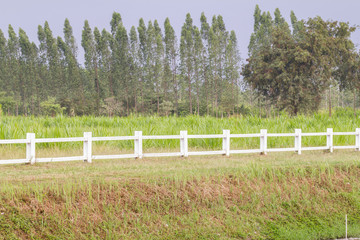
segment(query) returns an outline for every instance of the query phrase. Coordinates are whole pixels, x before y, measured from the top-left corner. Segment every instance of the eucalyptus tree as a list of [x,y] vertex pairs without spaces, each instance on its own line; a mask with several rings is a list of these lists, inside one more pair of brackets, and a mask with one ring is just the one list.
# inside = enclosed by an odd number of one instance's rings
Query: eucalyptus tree
[[139,39],[139,50],[138,54],[139,58],[140,78],[140,96],[139,103],[140,101],[141,111],[144,112],[145,110],[145,101],[146,91],[145,93],[146,85],[146,75],[147,69],[146,71],[147,65],[147,49],[146,45],[147,39],[146,33],[147,31],[146,26],[144,21],[141,17],[139,21],[139,25],[137,28]]
[[[174,30],[170,23],[169,17],[168,19],[167,17],[164,23],[165,34],[164,38],[165,50],[164,73],[164,80],[167,84],[173,88],[172,100],[175,104],[175,113],[179,114],[178,113],[179,84],[177,79],[178,59],[178,47],[176,35]],[[165,100],[169,100],[165,95],[164,98]]]
[[57,38],[57,42],[60,56],[62,60],[62,73],[64,81],[62,83],[60,88],[62,92],[60,102],[62,106],[66,108],[67,113],[72,116],[74,115],[76,111],[78,111],[83,107],[81,106],[85,101],[84,90],[84,86],[80,68],[77,59],[77,47],[75,39],[72,28],[68,19],[66,19],[64,23],[63,34],[64,32],[64,40],[60,37]]
[[101,33],[101,37],[96,40],[96,46],[98,53],[100,56],[100,62],[102,79],[104,79],[104,97],[107,97],[114,96],[113,81],[112,72],[111,74],[112,68],[112,58],[111,47],[110,47],[112,39],[111,33],[110,33],[105,29],[103,29]]
[[195,25],[194,28],[194,52],[193,56],[194,72],[194,85],[196,93],[196,111],[197,115],[200,115],[200,100],[201,94],[200,96],[201,90],[202,85],[203,87],[203,82],[201,68],[203,59],[203,44],[200,31]]
[[73,34],[73,30],[70,24],[70,22],[66,17],[64,24],[63,32],[64,34],[64,38],[65,42],[71,53],[75,58],[77,57],[78,49],[75,38]]
[[120,23],[121,25],[122,23],[122,19],[120,14],[116,12],[112,13],[112,18],[110,22],[111,32],[111,38],[109,38],[109,44],[111,52],[110,64],[111,70],[109,74],[110,74],[110,83],[111,95],[115,97],[118,93],[119,83],[118,79],[114,76],[118,73],[115,73],[119,70],[116,68],[117,64],[115,61],[116,56],[114,55],[117,51],[117,47],[118,47],[115,41],[117,31],[118,31]]
[[106,39],[103,39],[102,35],[97,27],[95,27],[93,32],[95,45],[95,56],[97,64],[98,73],[97,76],[98,76],[99,92],[98,91],[100,101],[105,98],[106,94],[106,82],[108,81],[104,81],[107,79],[106,70],[106,59],[105,61],[107,54],[105,53],[109,50],[107,47],[107,43]]
[[154,54],[154,64],[153,68],[154,76],[154,83],[156,95],[157,107],[157,114],[160,114],[160,98],[162,98],[164,94],[165,95],[166,95],[167,89],[167,83],[168,82],[164,81],[163,74],[164,52],[163,37],[161,31],[161,29],[156,19],[154,22],[154,45],[155,49]]
[[115,12],[112,14],[112,18],[110,22],[111,29],[111,33],[113,37],[114,39],[115,37],[116,33],[120,24],[122,24],[122,18],[120,14],[120,13]]
[[68,51],[69,51],[65,43],[62,38],[58,35],[56,43],[57,41],[57,43],[60,61],[60,67],[61,75],[60,73],[61,80],[60,78],[61,83],[60,88],[60,94],[59,98],[61,102],[65,102],[70,96],[70,91],[67,91],[69,87],[70,83],[70,79],[68,77],[68,72],[67,61]]
[[209,96],[211,96],[211,91],[212,89],[210,79],[211,74],[209,64],[210,66],[209,48],[210,44],[209,43],[209,34],[210,26],[204,13],[204,11],[201,15],[200,19],[201,25],[201,30],[200,28],[203,44],[202,60],[201,69],[202,76],[204,83],[204,84],[202,88],[202,94],[205,102],[206,112],[208,115],[209,113]]
[[11,25],[9,25],[8,30],[8,36],[9,34],[8,42],[7,47],[8,45],[8,64],[9,68],[8,73],[8,80],[9,84],[11,87],[11,93],[14,97],[15,103],[15,114],[18,115],[19,113],[19,104],[21,100],[20,91],[20,87],[21,85],[19,81],[20,77],[19,74],[21,74],[20,71],[20,67],[19,63],[20,53],[19,39]]
[[131,95],[133,96],[134,112],[138,112],[138,102],[139,86],[141,77],[140,76],[140,61],[138,51],[139,53],[139,44],[136,30],[135,26],[132,26],[129,35],[129,55],[130,61],[129,59],[130,67],[130,80],[132,87]]
[[[229,81],[225,89],[229,94],[225,94],[225,105],[232,108],[233,114],[235,113],[235,107],[238,102],[238,98],[240,89],[240,82],[239,84],[240,76],[240,64],[239,66],[241,60],[240,55],[238,48],[238,44],[235,32],[231,31],[226,48],[225,59],[225,78]],[[230,112],[229,108],[225,110],[229,110],[227,111]]]
[[8,56],[7,51],[7,40],[4,35],[3,31],[0,28],[0,86],[1,92],[3,92],[10,93],[11,91],[10,84],[8,83],[7,76],[8,73],[6,72],[10,69],[7,68],[7,60]]
[[85,20],[83,29],[82,34],[82,39],[81,44],[84,49],[84,53],[86,73],[86,78],[85,87],[87,92],[92,96],[95,91],[95,96],[96,101],[96,110],[99,114],[100,106],[100,86],[98,78],[98,61],[95,44],[94,36],[91,28],[88,21]]
[[193,60],[194,45],[193,28],[193,21],[189,12],[186,16],[185,22],[182,27],[180,45],[180,66],[182,79],[185,86],[187,85],[188,98],[189,104],[189,114],[192,114],[193,110],[192,109],[192,88],[194,71]]
[[20,28],[19,31],[19,44],[20,48],[19,63],[19,82],[20,86],[19,87],[22,104],[23,114],[26,115],[30,113],[35,113],[35,104],[37,90],[36,85],[36,81],[37,77],[36,68],[37,50],[35,45],[30,42],[28,37],[24,30]]
[[[115,52],[113,52],[113,62],[115,69],[114,74],[115,82],[119,84],[115,86],[118,97],[119,100],[126,103],[126,111],[128,115],[130,112],[130,93],[132,89],[131,81],[130,77],[129,56],[129,45],[127,32],[124,26],[120,23],[116,32],[114,42],[115,48]],[[119,97],[122,96],[122,98]]]
[[45,21],[43,31],[44,29],[44,36],[45,50],[47,62],[48,67],[50,75],[49,82],[49,86],[51,90],[51,94],[58,99],[60,92],[59,93],[61,83],[60,81],[61,77],[60,61],[57,44],[56,39],[55,39],[47,21]]
[[[250,41],[248,47],[248,54],[251,58],[252,61],[249,61],[248,64],[254,65],[254,67],[258,65],[257,61],[261,61],[260,60],[259,52],[265,50],[269,49],[271,45],[272,34],[273,24],[273,20],[269,12],[264,12],[262,13],[258,5],[256,5],[254,13],[254,22],[253,33],[251,34]],[[261,117],[262,101],[264,97],[267,102],[268,100],[267,95],[260,91],[256,88],[252,88],[251,90],[255,90],[255,95],[257,96],[260,115]],[[253,95],[253,93],[250,94]]]
[[[145,70],[145,83],[146,95],[145,93],[146,98],[145,99],[144,98],[147,109],[153,112],[157,112],[157,109],[153,109],[153,100],[156,99],[159,93],[157,91],[157,80],[155,75],[156,73],[156,42],[157,44],[156,37],[157,37],[153,23],[149,20],[147,27],[146,32],[145,57],[146,55]],[[155,92],[155,97],[154,95]]]
[[211,84],[213,88],[213,111],[216,111],[216,116],[218,116],[219,106],[220,105],[223,91],[222,90],[227,81],[224,77],[225,55],[228,36],[228,31],[227,33],[223,19],[220,15],[218,16],[213,16],[212,23],[209,32],[209,69],[211,73],[212,78],[211,79]]
[[[68,19],[65,19],[64,26],[63,30],[66,50],[66,60],[68,71],[68,79],[69,83],[68,87],[68,91],[71,91],[71,97],[73,97],[79,94],[83,97],[83,84],[79,67],[79,64],[77,60],[78,48],[75,38],[73,34],[73,30]],[[77,93],[74,92],[76,91]]]
[[303,32],[305,26],[304,25],[304,21],[299,21],[296,16],[294,12],[292,10],[290,16],[292,28],[293,30],[292,34],[295,39],[298,40],[301,38],[301,32]]

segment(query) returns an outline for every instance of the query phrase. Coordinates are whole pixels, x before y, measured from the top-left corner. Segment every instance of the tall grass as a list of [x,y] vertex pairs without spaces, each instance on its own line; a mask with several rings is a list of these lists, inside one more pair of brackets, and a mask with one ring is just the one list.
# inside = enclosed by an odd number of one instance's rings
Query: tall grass
[[[123,136],[134,135],[134,131],[143,131],[143,135],[179,135],[180,130],[187,130],[189,134],[221,134],[223,129],[228,129],[233,133],[259,133],[261,129],[268,129],[268,133],[281,133],[294,132],[294,128],[300,128],[304,132],[325,132],[327,128],[332,128],[336,131],[355,131],[355,127],[360,127],[360,118],[354,117],[351,112],[337,110],[331,119],[326,113],[318,113],[312,116],[307,116],[301,115],[296,117],[292,117],[284,114],[274,118],[260,118],[256,116],[222,118],[190,116],[186,117],[159,117],[155,116],[147,117],[136,116],[128,117],[116,117],[112,118],[104,117],[85,116],[81,117],[72,117],[58,116],[54,118],[48,117],[14,117],[6,116],[0,118],[0,139],[20,139],[26,137],[26,133],[31,132],[35,133],[37,138],[45,138],[78,137],[83,136],[83,132],[92,132],[94,136]],[[144,140],[144,149],[155,148],[175,149],[179,148],[179,140]],[[217,149],[221,148],[221,139],[191,139],[189,143],[190,148]],[[231,139],[231,149],[259,148],[259,138],[242,138],[240,139]],[[268,140],[269,147],[291,147],[294,143],[293,137],[273,137]],[[109,142],[97,142],[94,146],[108,146],[124,150],[128,150],[133,148],[133,141],[113,141]],[[37,148],[43,148],[56,147],[62,149],[77,148],[81,148],[82,142],[76,143],[37,144]],[[326,143],[325,137],[304,137],[302,141],[304,146],[320,146]],[[355,145],[355,136],[334,136],[334,145]],[[18,146],[21,148],[25,146]]]

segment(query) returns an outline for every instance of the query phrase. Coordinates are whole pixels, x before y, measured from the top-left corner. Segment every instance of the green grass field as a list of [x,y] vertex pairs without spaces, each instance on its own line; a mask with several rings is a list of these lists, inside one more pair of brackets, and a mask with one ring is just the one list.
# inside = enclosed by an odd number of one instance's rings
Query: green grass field
[[[47,163],[31,165],[0,165],[0,239],[332,239],[345,237],[345,213],[348,217],[348,236],[360,237],[360,152],[345,150],[336,150],[332,153],[322,151],[304,152],[301,156],[294,153],[270,153],[265,156],[254,154],[235,155],[180,158],[155,158],[94,161],[90,164],[82,162]],[[340,114],[330,119],[324,113],[310,117],[291,118],[283,115],[281,119],[231,118],[222,119],[190,117],[184,118],[161,118],[151,117],[115,119],[89,117],[77,118],[25,118],[5,117],[0,120],[0,138],[23,138],[26,132],[35,132],[38,137],[56,137],[81,136],[83,131],[92,131],[95,136],[131,135],[136,130],[142,130],[146,134],[176,134],[181,130],[188,130],[190,134],[203,133],[221,133],[223,129],[229,129],[233,132],[258,132],[262,128],[267,128],[269,132],[293,132],[293,128],[302,128],[304,132],[325,131],[327,127],[333,127],[335,131],[354,131],[360,122],[357,118]],[[81,145],[39,145],[39,155],[74,155],[81,152]],[[126,152],[132,149],[131,143],[123,145],[114,142],[96,146],[98,151],[112,153],[116,151]],[[1,159],[25,155],[24,146],[15,146],[0,148]],[[145,145],[149,150],[177,149],[177,142],[171,142],[163,148],[160,141],[149,142]],[[215,142],[196,142],[192,147],[212,149],[222,145]],[[270,143],[282,147],[293,143],[293,139]],[[309,140],[308,145],[321,144],[320,140]],[[337,144],[346,144],[354,140],[345,138]],[[243,147],[242,143],[232,143],[232,146]],[[249,147],[259,143],[257,138],[255,143],[249,142]]]
[[352,151],[337,151],[331,154],[323,152],[307,152],[300,156],[289,153],[275,153],[263,156],[253,154],[219,157],[161,158],[95,161],[91,164],[81,162],[49,163],[30,165],[12,165],[0,166],[0,239],[330,239],[345,236],[344,216],[348,213],[349,225],[349,236],[360,236],[360,174],[359,153]]
[[[219,119],[211,117],[199,117],[195,116],[183,117],[128,117],[124,118],[88,117],[70,117],[59,116],[54,118],[48,117],[0,117],[0,139],[21,139],[26,138],[26,133],[31,132],[35,133],[37,138],[80,137],[86,132],[92,132],[94,136],[133,136],[135,131],[143,131],[143,135],[179,135],[181,130],[187,130],[189,134],[221,134],[224,129],[228,129],[233,133],[259,133],[261,129],[268,129],[268,133],[294,133],[295,128],[300,128],[304,132],[326,132],[326,128],[331,128],[335,131],[349,131],[354,132],[356,128],[360,126],[360,118],[354,118],[352,111],[338,110],[331,119],[324,113],[319,113],[312,116],[306,116],[290,117],[285,115],[275,118],[265,119],[253,116],[238,118],[227,118]],[[111,149],[122,152],[133,149],[133,141],[94,142],[94,152]],[[148,149],[179,149],[179,140],[143,140],[144,152]],[[191,139],[188,146],[193,149],[221,149],[221,139]],[[231,139],[231,149],[246,149],[259,147],[259,138],[254,138]],[[82,142],[75,143],[52,143],[36,144],[37,149],[47,149],[74,150],[82,148]],[[273,137],[268,139],[268,147],[292,147],[294,143],[294,137]],[[325,145],[327,138],[323,137],[303,137],[302,146],[318,146]],[[334,145],[355,145],[355,136],[334,136]],[[4,157],[6,152],[18,152],[17,149],[25,149],[24,145],[0,146],[0,151]]]

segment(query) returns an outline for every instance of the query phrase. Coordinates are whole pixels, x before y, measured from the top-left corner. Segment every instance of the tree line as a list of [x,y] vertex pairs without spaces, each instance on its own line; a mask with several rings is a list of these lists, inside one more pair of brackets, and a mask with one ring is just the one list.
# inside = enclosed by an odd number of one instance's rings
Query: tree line
[[234,112],[240,90],[240,56],[235,32],[227,30],[222,16],[214,16],[210,23],[202,12],[200,28],[194,25],[191,15],[187,14],[178,39],[168,17],[161,27],[157,20],[146,23],[141,18],[137,27],[133,26],[129,31],[124,27],[120,13],[114,12],[110,24],[110,32],[105,29],[92,28],[86,19],[82,32],[81,46],[84,50],[84,67],[78,61],[78,48],[69,19],[64,20],[63,37],[54,37],[48,22],[38,26],[38,45],[30,41],[24,30],[20,28],[18,35],[10,24],[8,28],[8,39],[0,29],[0,102],[3,112],[10,115],[31,115],[48,114],[52,115],[62,112],[68,115],[119,115],[124,116],[135,113],[167,115],[172,114],[182,115],[189,114],[212,114],[216,115],[220,112]]
[[110,30],[94,28],[85,20],[80,44],[84,51],[84,66],[78,62],[78,44],[74,36],[69,20],[65,19],[63,30],[63,37],[54,37],[48,22],[38,26],[38,45],[30,41],[24,30],[20,28],[17,34],[10,24],[7,38],[0,28],[0,101],[2,112],[9,115],[54,115],[61,113],[71,116],[80,115],[91,115],[126,116],[131,114],[184,115],[191,114],[219,116],[249,112],[251,106],[258,109],[259,114],[284,111],[294,114],[317,111],[326,97],[331,115],[331,93],[336,90],[339,97],[352,91],[355,105],[359,87],[360,58],[350,37],[355,28],[344,22],[325,21],[319,17],[299,21],[291,11],[291,24],[287,23],[277,8],[274,13],[274,17],[268,12],[262,12],[257,5],[254,14],[254,31],[251,36],[248,48],[248,59],[242,64],[235,32],[227,30],[222,15],[213,16],[210,22],[203,12],[201,15],[199,27],[194,24],[191,15],[187,14],[178,38],[168,17],[161,26],[157,20],[146,23],[141,17],[137,26],[132,26],[129,32],[124,26],[120,14],[114,11],[110,23]]

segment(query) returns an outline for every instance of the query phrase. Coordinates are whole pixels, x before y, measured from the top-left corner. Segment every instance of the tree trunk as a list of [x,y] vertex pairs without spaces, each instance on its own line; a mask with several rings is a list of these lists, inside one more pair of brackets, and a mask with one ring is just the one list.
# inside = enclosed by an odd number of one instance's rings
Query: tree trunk
[[157,93],[157,113],[159,116],[160,112],[160,108],[159,103],[160,99],[158,91]]
[[192,105],[191,90],[191,80],[189,72],[188,74],[188,84],[189,100],[189,113],[191,116],[192,112]]
[[126,87],[126,103],[127,107],[125,108],[127,108],[126,113],[127,111],[127,116],[129,116],[129,98],[128,87]]
[[353,105],[354,117],[356,117],[356,89],[354,89],[353,98]]
[[261,114],[261,97],[258,98],[259,110],[259,117],[261,118],[262,117]]
[[134,93],[134,111],[136,115],[137,112],[137,89],[138,91],[137,87]]
[[98,76],[98,70],[97,63],[95,63],[95,83],[97,96],[95,97],[97,98],[96,101],[97,114],[99,114],[100,108],[100,88]]
[[178,114],[178,86],[176,76],[176,57],[174,56],[172,60],[172,64],[173,68],[172,70],[173,76],[174,91],[175,105],[175,112],[177,116]]
[[333,116],[332,115],[332,111],[330,110],[332,110],[331,103],[331,85],[329,88],[329,98],[328,99],[329,103],[328,101],[329,107],[329,117]]

